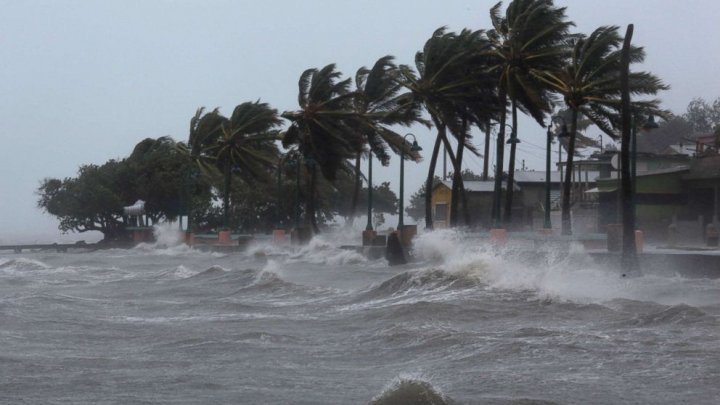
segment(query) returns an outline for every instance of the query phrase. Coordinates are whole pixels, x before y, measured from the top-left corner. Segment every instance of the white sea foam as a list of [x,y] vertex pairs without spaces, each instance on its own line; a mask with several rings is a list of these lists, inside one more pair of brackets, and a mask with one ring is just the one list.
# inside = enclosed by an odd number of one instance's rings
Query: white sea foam
[[421,258],[438,262],[444,271],[476,277],[491,287],[520,291],[526,290],[535,291],[540,297],[584,303],[600,303],[619,298],[655,302],[667,305],[687,304],[692,305],[712,305],[720,303],[717,293],[720,289],[720,280],[702,280],[679,277],[665,277],[649,274],[634,278],[623,278],[619,270],[605,268],[593,262],[580,245],[571,245],[569,252],[554,251],[538,253],[535,258],[522,257],[519,251],[508,248],[494,248],[487,239],[469,239],[465,233],[449,230],[424,233],[418,237],[415,244],[415,252]]

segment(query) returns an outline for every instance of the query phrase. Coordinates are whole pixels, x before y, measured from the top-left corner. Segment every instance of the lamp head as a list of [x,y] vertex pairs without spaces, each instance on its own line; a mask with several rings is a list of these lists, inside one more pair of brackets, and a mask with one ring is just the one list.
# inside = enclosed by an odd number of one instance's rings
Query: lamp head
[[645,130],[647,130],[659,128],[659,126],[655,121],[654,116],[655,115],[651,114],[648,117],[648,119],[644,124],[642,128]]
[[418,144],[416,140],[415,141],[414,140],[410,149],[413,153],[414,152],[422,151],[422,147]]
[[560,132],[558,135],[558,137],[562,138],[569,137],[569,134],[567,129],[567,125],[563,122]]

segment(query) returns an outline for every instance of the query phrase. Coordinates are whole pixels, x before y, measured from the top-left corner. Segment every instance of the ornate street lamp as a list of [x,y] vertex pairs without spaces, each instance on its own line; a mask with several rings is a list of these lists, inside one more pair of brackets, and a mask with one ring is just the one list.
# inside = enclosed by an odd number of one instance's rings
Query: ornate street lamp
[[[404,225],[403,220],[404,214],[403,210],[404,196],[404,163],[405,157],[404,148],[402,148],[400,156],[400,177],[399,200],[399,215],[398,230],[402,232]],[[413,141],[409,151],[413,152],[417,152],[422,150],[422,149],[417,142],[415,136],[411,133],[407,133],[404,138],[407,144],[408,140],[408,137],[412,137]]]
[[296,176],[295,199],[294,226],[296,230],[299,228],[300,206],[300,200],[299,196],[300,192],[300,178],[301,164],[300,157],[296,155],[295,159],[296,169]]
[[368,152],[368,195],[367,216],[367,220],[366,231],[373,231],[372,220],[372,207],[373,203],[372,198],[372,151],[371,148]]

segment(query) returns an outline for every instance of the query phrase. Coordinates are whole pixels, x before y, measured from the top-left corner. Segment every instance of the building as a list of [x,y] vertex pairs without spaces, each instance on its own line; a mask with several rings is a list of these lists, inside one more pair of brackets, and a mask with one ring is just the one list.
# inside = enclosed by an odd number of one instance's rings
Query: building
[[[492,225],[492,207],[495,181],[464,181],[464,185],[466,192],[471,219],[471,226],[489,229]],[[441,181],[434,186],[432,192],[431,199],[433,218],[433,225],[435,229],[449,228],[451,221],[451,214],[450,209],[452,201],[452,181]],[[506,188],[506,181],[502,185],[503,195]],[[517,185],[514,190],[519,191]]]

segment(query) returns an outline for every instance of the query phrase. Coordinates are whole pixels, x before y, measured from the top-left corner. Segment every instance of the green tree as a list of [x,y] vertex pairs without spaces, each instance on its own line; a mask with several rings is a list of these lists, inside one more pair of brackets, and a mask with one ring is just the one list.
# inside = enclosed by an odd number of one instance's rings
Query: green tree
[[693,131],[700,133],[706,133],[711,132],[720,125],[720,98],[717,98],[711,105],[702,98],[694,98],[688,105],[687,109],[683,117],[692,127]]
[[298,83],[299,91],[298,100],[299,110],[282,112],[282,117],[290,121],[290,125],[283,137],[283,146],[287,148],[294,144],[303,158],[308,180],[308,197],[306,201],[306,217],[315,232],[319,232],[315,211],[315,197],[317,182],[317,167],[321,170],[324,177],[330,181],[334,181],[339,170],[346,168],[348,159],[354,159],[362,149],[364,141],[357,129],[365,124],[354,111],[353,105],[355,94],[349,90],[351,79],[340,80],[341,73],[336,71],[334,63],[319,69],[308,69],[302,73]]
[[[412,194],[405,209],[405,213],[412,218],[416,222],[425,217],[426,213],[426,196],[428,193],[427,183],[423,183],[417,192]],[[436,175],[433,179],[432,186],[430,190],[442,180]]]
[[[555,7],[552,0],[512,0],[503,16],[501,12],[502,2],[497,3],[490,11],[493,29],[487,32],[492,46],[492,52],[498,62],[495,68],[498,74],[500,90],[499,94],[501,106],[505,106],[508,98],[511,105],[513,132],[510,139],[510,152],[507,184],[512,185],[514,180],[516,146],[517,142],[517,112],[518,108],[530,115],[543,127],[546,113],[551,112],[552,99],[548,88],[536,76],[538,72],[558,70],[563,61],[563,56],[566,52],[565,42],[569,28],[574,24],[566,19],[565,8]],[[495,191],[494,218],[500,218],[501,206],[500,202],[507,108],[503,108],[500,117],[500,126],[497,141],[497,162]],[[504,223],[509,224],[511,220],[513,201],[513,187],[507,186],[504,216]],[[495,225],[500,226],[499,220]]]
[[[161,137],[157,139],[148,138],[138,143],[124,163],[128,165],[128,174],[132,176],[134,195],[129,197],[136,199],[142,199],[145,203],[146,214],[154,223],[164,220],[174,220],[182,215],[187,214],[188,199],[190,198],[189,181],[191,162],[186,155],[181,153],[175,141],[169,137]],[[204,192],[207,198],[207,186]]]
[[122,192],[123,185],[117,180],[121,177],[120,173],[128,169],[123,162],[112,160],[102,165],[84,165],[80,167],[77,177],[62,180],[50,178],[44,179],[38,189],[38,207],[59,219],[59,229],[64,232],[72,231],[77,232],[98,231],[104,234],[104,240],[113,240],[126,238],[125,227],[123,220],[123,208],[124,204]]
[[[570,40],[571,53],[564,67],[560,70],[538,72],[537,77],[563,97],[566,106],[571,112],[568,145],[568,153],[562,198],[562,233],[568,235],[572,233],[570,218],[572,169],[578,123],[578,117],[582,114],[605,133],[614,138],[618,138],[617,128],[622,128],[619,115],[621,100],[620,76],[621,72],[621,50],[622,38],[616,26],[605,26],[597,29],[588,36],[575,34]],[[653,95],[668,88],[660,79],[647,72],[630,72],[629,77],[630,92],[634,95]],[[658,110],[659,100],[637,100],[632,102],[633,113],[637,115],[651,113],[666,115],[665,111]],[[629,49],[631,62],[640,63],[644,60],[644,49],[634,46]]]

